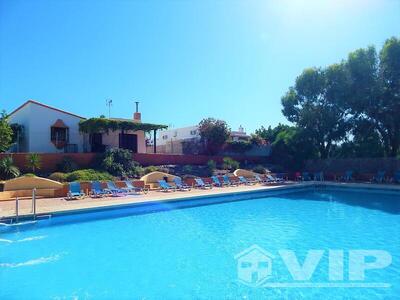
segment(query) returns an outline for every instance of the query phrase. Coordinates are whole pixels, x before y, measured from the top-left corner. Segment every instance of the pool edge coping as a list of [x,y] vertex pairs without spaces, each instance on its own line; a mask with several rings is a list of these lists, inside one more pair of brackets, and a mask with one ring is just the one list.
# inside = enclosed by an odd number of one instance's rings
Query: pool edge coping
[[[171,203],[183,201],[193,201],[199,199],[217,198],[248,194],[271,193],[271,195],[283,193],[304,188],[327,187],[349,188],[364,190],[373,190],[377,191],[381,190],[386,191],[400,192],[400,186],[368,183],[350,183],[322,181],[309,181],[307,182],[295,183],[283,185],[267,186],[255,190],[235,191],[231,191],[201,195],[182,195],[182,197],[175,198],[153,199],[144,199],[144,201],[123,203],[113,203],[89,207],[61,209],[47,212],[42,212],[35,214],[38,219],[48,216],[52,217],[88,213],[127,208],[138,207],[155,204],[166,203]],[[20,220],[33,218],[32,213],[31,214],[18,215]],[[7,216],[0,219],[0,222],[4,220],[15,220],[15,216]]]

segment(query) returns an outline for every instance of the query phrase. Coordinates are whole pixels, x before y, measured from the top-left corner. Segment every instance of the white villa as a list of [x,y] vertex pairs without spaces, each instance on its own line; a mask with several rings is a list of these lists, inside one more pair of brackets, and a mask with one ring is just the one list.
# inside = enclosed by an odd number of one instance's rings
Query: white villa
[[[9,150],[12,152],[26,152],[47,153],[70,152],[102,152],[111,147],[117,147],[131,150],[134,153],[146,153],[146,147],[145,134],[143,130],[123,130],[123,129],[84,133],[80,131],[79,123],[92,120],[102,120],[98,118],[88,119],[79,115],[46,105],[33,100],[29,100],[9,114],[9,123],[21,125],[22,131],[20,140]],[[131,119],[121,119],[113,118],[105,120],[113,121],[113,125],[123,123],[124,127],[131,125],[130,127],[138,129],[142,127],[149,131],[152,130],[156,131],[161,125],[142,123],[140,114],[137,110]]]

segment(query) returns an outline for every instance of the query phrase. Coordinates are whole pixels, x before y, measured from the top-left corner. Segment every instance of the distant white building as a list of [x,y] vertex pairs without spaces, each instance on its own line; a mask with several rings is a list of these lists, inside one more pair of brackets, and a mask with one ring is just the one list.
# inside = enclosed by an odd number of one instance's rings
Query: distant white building
[[200,139],[199,131],[197,125],[195,126],[191,126],[180,128],[171,129],[160,131],[158,136],[157,139],[157,145],[162,146],[172,142],[181,141],[192,139]]
[[[159,132],[159,136],[157,138],[157,145],[163,146],[168,143],[187,140],[194,139],[200,139],[199,129],[197,125],[193,126],[178,128],[165,130]],[[251,138],[247,134],[241,125],[237,131],[231,131],[231,137],[233,141],[247,141]]]
[[248,135],[247,134],[242,126],[240,124],[238,131],[231,131],[231,136],[232,140],[237,142],[238,141],[248,141],[250,140],[250,136]]

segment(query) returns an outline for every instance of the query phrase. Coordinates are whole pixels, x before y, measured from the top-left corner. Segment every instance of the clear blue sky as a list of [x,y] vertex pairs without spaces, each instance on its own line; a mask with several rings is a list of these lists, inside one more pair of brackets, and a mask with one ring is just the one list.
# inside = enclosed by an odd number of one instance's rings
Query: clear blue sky
[[380,48],[387,37],[400,35],[400,0],[338,0],[214,1],[154,1],[24,0],[0,0],[0,107],[10,111],[29,98],[88,117],[106,114],[105,98],[113,98],[112,117],[132,117],[134,99],[140,101],[143,120],[177,127],[196,124],[204,117],[224,118],[235,130],[241,123],[249,132],[263,125],[275,125],[286,120],[281,113],[280,98],[304,68],[312,66],[323,66],[340,61],[352,50],[373,44]]

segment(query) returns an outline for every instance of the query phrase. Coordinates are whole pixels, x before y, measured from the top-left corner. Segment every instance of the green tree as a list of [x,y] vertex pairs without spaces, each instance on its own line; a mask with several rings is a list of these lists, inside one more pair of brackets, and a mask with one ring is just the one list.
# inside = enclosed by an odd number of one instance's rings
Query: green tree
[[347,122],[347,111],[343,109],[342,103],[347,99],[348,93],[348,77],[343,64],[336,64],[328,67],[326,69],[314,68],[307,69],[296,79],[295,86],[290,88],[284,97],[282,97],[283,113],[287,118],[290,121],[300,128],[307,130],[312,142],[317,148],[321,158],[328,158],[333,144],[342,140],[346,135],[349,124]]
[[31,153],[26,156],[26,167],[29,169],[35,174],[36,170],[40,169],[41,167],[41,157],[36,153]]
[[346,65],[350,79],[350,92],[346,102],[345,108],[351,112],[353,123],[362,122],[368,122],[384,145],[386,155],[394,157],[398,153],[400,145],[400,124],[398,117],[400,110],[400,39],[394,37],[387,40],[378,55],[374,47],[371,46],[365,49],[359,49],[349,54]]
[[399,119],[400,111],[400,39],[393,37],[386,41],[379,55],[380,60],[379,71],[379,77],[381,89],[381,101],[383,105],[382,110],[378,113],[379,117],[379,121],[383,124],[385,135],[386,139],[387,148],[389,156],[394,157],[398,154],[400,143],[400,123]]
[[230,129],[225,121],[219,120],[212,118],[208,118],[202,120],[199,124],[199,133],[202,141],[208,154],[217,154],[222,148],[228,140],[230,136]]
[[0,152],[4,152],[8,150],[10,147],[12,143],[13,132],[8,122],[8,117],[4,110],[3,110],[0,115]]
[[274,140],[275,141],[277,135],[283,130],[290,128],[290,126],[279,123],[276,127],[271,127],[270,125],[267,129],[263,126],[255,131],[255,135],[261,138],[262,139],[269,141],[271,144]]
[[308,131],[294,126],[282,128],[281,129],[274,140],[271,145],[272,146],[271,161],[275,164],[282,166],[286,169],[294,171],[303,167],[306,160],[317,157],[318,155],[318,151],[313,142],[313,138]]

